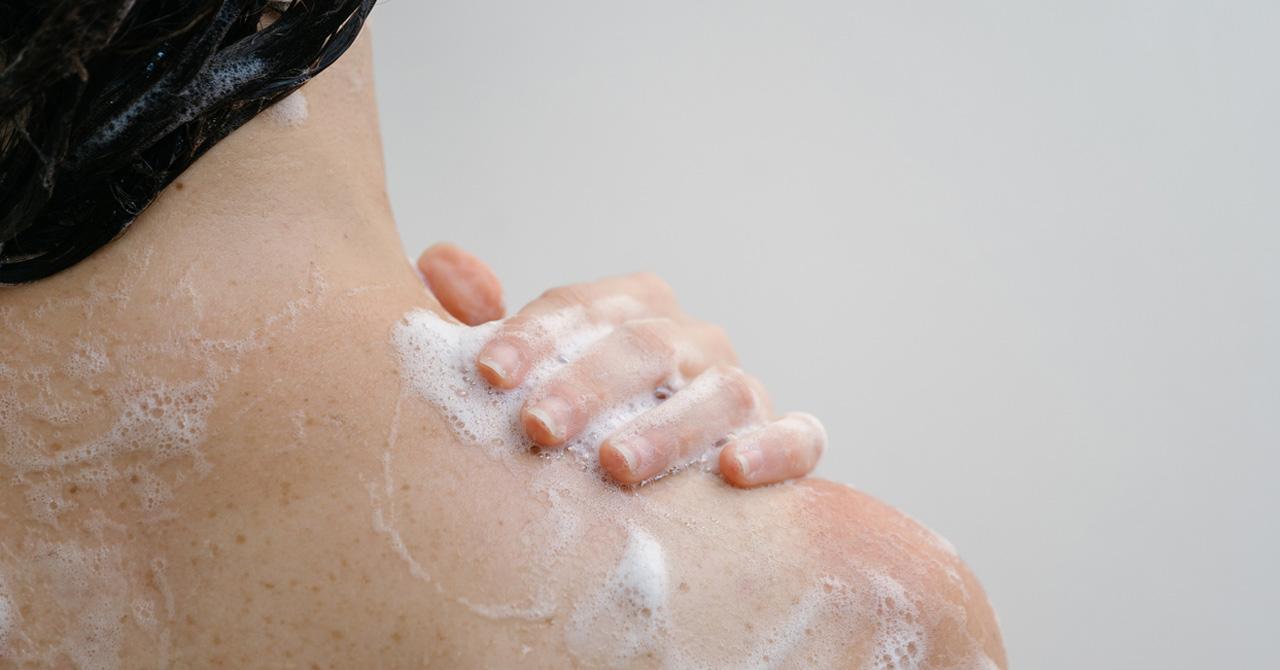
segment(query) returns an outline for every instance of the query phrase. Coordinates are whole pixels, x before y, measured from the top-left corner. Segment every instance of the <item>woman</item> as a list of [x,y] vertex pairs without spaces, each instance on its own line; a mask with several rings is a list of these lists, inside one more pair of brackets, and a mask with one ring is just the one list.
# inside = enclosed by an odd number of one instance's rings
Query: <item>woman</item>
[[[277,19],[262,3],[81,3],[16,12],[24,26],[62,20],[86,43],[120,48],[150,84],[139,98],[96,78],[123,64],[77,44],[55,59],[75,77],[38,90],[102,103],[73,113],[56,104],[23,105],[5,127],[6,279],[39,280],[0,292],[0,555],[0,662],[12,665],[103,667],[195,666],[694,667],[1005,667],[999,632],[979,586],[943,539],[869,497],[816,479],[746,492],[723,484],[751,485],[800,474],[816,459],[821,429],[799,416],[770,421],[758,388],[732,366],[732,355],[717,332],[681,316],[665,287],[644,275],[551,292],[509,321],[472,330],[451,321],[406,265],[385,197],[367,37],[355,38],[368,3],[298,3]],[[426,257],[427,278],[467,321],[484,320],[453,301],[471,284],[449,269],[476,267],[445,249]],[[706,462],[650,485],[621,487],[601,479],[644,482],[699,456]],[[9,169],[16,159],[45,170],[31,181]],[[14,86],[13,36],[6,35],[6,86]],[[329,63],[329,69],[287,99],[282,96]],[[58,135],[64,121],[90,131]]]

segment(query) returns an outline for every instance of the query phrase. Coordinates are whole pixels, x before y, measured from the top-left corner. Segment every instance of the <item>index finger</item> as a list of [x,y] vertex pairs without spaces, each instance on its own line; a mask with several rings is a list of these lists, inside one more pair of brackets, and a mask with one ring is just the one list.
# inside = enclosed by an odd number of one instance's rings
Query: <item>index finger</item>
[[502,297],[501,283],[488,265],[473,255],[452,244],[440,243],[428,248],[418,259],[417,266],[429,288],[445,310],[466,325],[473,326],[502,318],[505,312]]

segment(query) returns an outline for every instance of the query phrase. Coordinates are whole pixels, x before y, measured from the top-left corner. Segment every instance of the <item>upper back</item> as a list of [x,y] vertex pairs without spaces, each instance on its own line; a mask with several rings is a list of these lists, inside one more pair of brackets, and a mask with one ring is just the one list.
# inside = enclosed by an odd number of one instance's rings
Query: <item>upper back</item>
[[454,435],[443,415],[405,384],[390,334],[402,315],[427,303],[406,270],[384,271],[277,249],[270,267],[212,268],[197,263],[200,240],[167,241],[162,227],[142,227],[134,236],[51,281],[0,292],[0,595],[0,663],[116,667],[235,665],[514,667],[610,666],[737,667],[973,667],[1004,662],[998,634],[980,588],[942,541],[888,507],[842,487],[812,481],[743,493],[696,469],[634,491],[613,487],[569,458],[546,458],[470,444]]

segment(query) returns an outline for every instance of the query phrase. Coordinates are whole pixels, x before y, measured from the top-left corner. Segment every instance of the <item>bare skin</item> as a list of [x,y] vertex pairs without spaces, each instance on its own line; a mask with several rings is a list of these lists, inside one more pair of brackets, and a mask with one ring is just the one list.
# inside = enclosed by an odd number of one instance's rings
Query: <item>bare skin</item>
[[[386,202],[366,40],[305,89],[311,117],[295,128],[258,117],[202,158],[121,238],[79,265],[44,282],[0,291],[0,666],[161,667],[636,667],[685,666],[876,667],[886,653],[902,668],[1006,667],[1000,634],[980,586],[945,543],[898,511],[845,487],[813,479],[743,492],[696,468],[638,489],[615,487],[567,459],[495,453],[457,439],[437,409],[409,390],[389,334],[414,308],[443,312],[407,263]],[[630,582],[640,591],[618,601],[609,595]]]
[[421,254],[416,263],[417,267],[428,287],[447,312],[466,325],[475,326],[502,318],[506,311],[502,295],[501,283],[491,268],[481,260],[452,244],[441,243],[431,246]]

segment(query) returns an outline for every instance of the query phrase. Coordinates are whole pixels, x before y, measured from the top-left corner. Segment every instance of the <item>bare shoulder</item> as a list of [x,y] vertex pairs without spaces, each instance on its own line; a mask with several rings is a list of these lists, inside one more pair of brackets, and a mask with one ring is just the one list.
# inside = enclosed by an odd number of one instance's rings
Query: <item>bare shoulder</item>
[[866,656],[880,668],[912,667],[965,670],[1008,667],[997,618],[981,586],[949,541],[909,516],[874,497],[844,485],[818,479],[807,479],[797,485],[799,504],[795,512],[797,523],[807,530],[810,549],[820,566],[865,604],[870,602],[879,620],[879,646]]
[[[385,282],[278,260],[268,268],[288,290],[256,293],[248,303],[229,279],[187,280],[186,264],[121,245],[98,258],[128,260],[80,282],[73,276],[8,293],[0,301],[0,346],[11,355],[0,368],[1,476],[16,484],[0,488],[0,604],[13,603],[8,628],[13,659],[87,654],[135,667],[142,658],[166,658],[198,665],[267,663],[411,666],[428,659],[449,667],[588,667],[811,667],[981,669],[1006,666],[998,629],[980,586],[945,542],[888,505],[839,485],[813,480],[742,492],[695,468],[638,490],[608,486],[573,462],[463,442],[439,411],[400,380],[386,331],[411,304],[400,290],[364,290]],[[74,408],[65,421],[47,409]],[[59,591],[74,576],[78,591]]]

